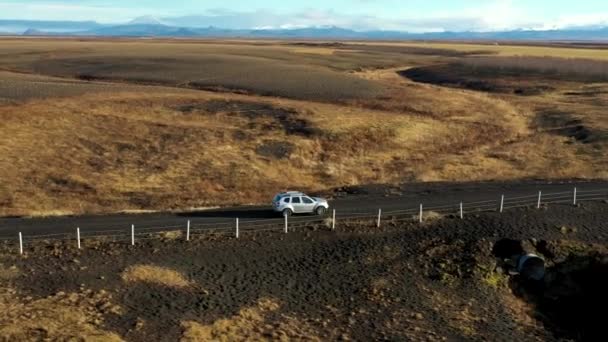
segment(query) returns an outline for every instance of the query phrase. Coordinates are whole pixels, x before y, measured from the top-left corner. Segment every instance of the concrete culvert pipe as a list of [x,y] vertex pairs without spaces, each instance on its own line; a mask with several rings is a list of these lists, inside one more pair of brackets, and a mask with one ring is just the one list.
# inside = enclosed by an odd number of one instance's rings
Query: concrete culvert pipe
[[544,260],[540,257],[536,255],[532,254],[527,254],[521,256],[518,261],[517,270],[521,276],[526,279],[539,281],[543,279],[545,275],[545,264]]

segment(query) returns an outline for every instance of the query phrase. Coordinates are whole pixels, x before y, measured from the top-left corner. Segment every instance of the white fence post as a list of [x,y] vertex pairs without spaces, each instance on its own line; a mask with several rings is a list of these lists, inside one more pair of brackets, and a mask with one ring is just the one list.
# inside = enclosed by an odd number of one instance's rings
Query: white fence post
[[236,228],[235,235],[238,240],[239,237],[239,218],[236,218]]
[[423,204],[420,204],[419,217],[419,222],[422,223],[423,223]]
[[575,186],[573,196],[573,205],[576,205],[577,203],[577,189]]
[[380,228],[381,226],[381,219],[382,211],[380,208],[378,212],[377,224],[377,228]]
[[503,213],[504,209],[504,204],[505,196],[503,195],[501,196],[500,209],[500,213]]
[[460,202],[460,218],[462,219],[464,218],[463,207],[463,202]]
[[135,244],[135,229],[133,224],[131,227],[131,245],[134,246]]
[[337,210],[333,209],[332,218],[332,230],[335,230],[336,220],[336,211]]
[[18,233],[19,239],[19,245],[20,253],[22,256],[23,252],[23,240],[22,233],[20,232]]
[[77,232],[76,230],[77,236],[77,245],[78,249],[81,249],[81,242],[80,233],[80,229],[81,228],[77,227]]
[[286,235],[288,232],[288,215],[284,215],[284,231]]
[[189,219],[187,222],[186,240],[186,241],[190,241],[190,230],[191,222]]
[[541,206],[542,192],[543,191],[539,191],[538,196],[537,210],[538,208],[539,210]]

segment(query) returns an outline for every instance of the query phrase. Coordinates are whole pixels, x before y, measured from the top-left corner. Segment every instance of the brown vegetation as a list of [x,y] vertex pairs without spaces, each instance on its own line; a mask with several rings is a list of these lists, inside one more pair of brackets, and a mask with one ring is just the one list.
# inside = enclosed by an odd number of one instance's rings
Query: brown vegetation
[[[274,95],[309,100],[335,101],[350,98],[373,97],[382,91],[379,85],[345,74],[340,71],[370,66],[379,67],[389,64],[400,64],[405,59],[399,55],[391,55],[379,61],[372,55],[355,51],[344,54],[311,54],[294,53],[291,47],[276,45],[245,45],[237,46],[233,44],[160,42],[152,43],[124,41],[120,42],[95,42],[87,44],[87,49],[82,49],[82,44],[72,41],[59,41],[55,47],[47,42],[35,42],[32,50],[30,42],[8,40],[2,44],[7,54],[0,57],[0,67],[13,70],[85,80],[101,80],[173,86],[212,90],[225,90],[265,95]],[[62,46],[62,53],[55,52],[58,46]]]
[[533,57],[513,56],[511,57],[481,57],[463,58],[451,63],[410,69],[402,71],[402,75],[418,82],[450,86],[481,91],[501,93],[513,93],[519,95],[537,95],[556,89],[552,84],[556,81],[563,82],[608,82],[608,61],[581,59],[571,59],[551,57]]
[[267,316],[271,313],[279,310],[280,304],[274,299],[264,298],[259,300],[256,306],[240,309],[238,314],[233,317],[216,321],[209,325],[203,325],[194,321],[183,322],[184,333],[181,339],[182,342],[209,341],[249,341],[254,340],[258,341],[271,340],[289,341],[291,340],[322,341],[319,337],[315,336],[315,331],[309,325],[295,318],[283,315],[279,320],[271,323]]
[[481,57],[462,59],[458,63],[474,75],[492,75],[493,77],[512,76],[540,76],[552,79],[577,81],[586,82],[604,82],[608,81],[608,62],[595,60],[583,59],[569,59],[550,57],[523,57]]
[[187,280],[177,271],[164,267],[152,265],[136,265],[128,267],[121,275],[123,279],[128,282],[143,282],[176,288],[184,288],[188,287],[192,284]]
[[95,293],[88,289],[85,293],[74,293],[68,294],[61,292],[55,295],[39,299],[23,298],[14,290],[3,285],[0,289],[0,310],[2,314],[0,318],[0,340],[11,341],[63,340],[109,341],[113,342],[124,341],[117,334],[103,330],[103,320],[104,314],[112,315],[121,313],[120,307],[111,304],[111,295],[104,291]]
[[[525,124],[517,122],[516,113],[506,105],[475,94],[462,94],[474,102],[485,102],[486,107],[466,113],[446,113],[437,118],[414,115],[396,115],[390,112],[281,100],[261,101],[256,113],[239,110],[250,97],[231,97],[241,102],[226,101],[222,96],[195,92],[144,96],[136,93],[88,95],[73,99],[57,99],[1,108],[2,130],[12,134],[0,143],[4,157],[0,171],[4,179],[14,179],[13,183],[3,184],[2,198],[4,214],[27,214],[61,210],[75,213],[140,209],[159,209],[208,206],[220,204],[265,202],[277,190],[294,187],[318,190],[336,186],[378,182],[394,182],[425,177],[430,162],[420,163],[430,155],[441,156],[513,138],[526,130]],[[503,108],[505,119],[482,125],[491,108]],[[219,110],[191,109],[194,102],[207,107],[225,103],[227,108]],[[479,127],[479,134],[469,135],[467,127]],[[240,105],[236,110],[231,109],[234,102]],[[17,110],[25,112],[27,116],[17,115]]]
[[[608,103],[608,87],[602,84],[586,85],[579,82],[550,80],[542,75],[528,77],[485,74],[482,83],[502,89],[497,95],[416,83],[397,74],[407,66],[441,65],[406,71],[431,70],[443,77],[446,70],[468,83],[475,75],[448,69],[453,57],[481,53],[481,49],[453,53],[436,48],[369,44],[292,45],[283,43],[133,41],[5,40],[0,65],[4,69],[0,83],[0,135],[0,178],[7,181],[0,183],[0,215],[37,215],[155,209],[160,210],[235,204],[265,203],[275,192],[292,187],[312,191],[347,185],[417,181],[460,181],[527,178],[607,178],[605,149],[608,129],[603,109]],[[530,97],[503,95],[520,92]],[[211,88],[213,92],[188,88]]]

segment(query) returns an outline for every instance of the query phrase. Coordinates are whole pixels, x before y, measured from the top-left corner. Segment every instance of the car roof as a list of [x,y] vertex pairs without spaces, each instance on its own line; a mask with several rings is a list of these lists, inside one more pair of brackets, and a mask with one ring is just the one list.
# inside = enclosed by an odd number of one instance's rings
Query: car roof
[[307,196],[303,193],[298,191],[289,191],[287,192],[283,192],[278,195],[280,196]]

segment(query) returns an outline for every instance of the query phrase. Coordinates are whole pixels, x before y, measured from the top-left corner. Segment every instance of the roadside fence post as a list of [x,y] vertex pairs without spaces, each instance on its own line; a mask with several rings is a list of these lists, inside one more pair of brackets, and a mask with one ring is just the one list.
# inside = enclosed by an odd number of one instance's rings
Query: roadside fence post
[[288,232],[288,215],[284,215],[284,231],[286,235]]
[[332,218],[332,230],[335,230],[336,220],[336,211],[337,210],[333,209]]
[[77,227],[76,236],[77,234],[77,245],[78,249],[81,249],[81,242],[80,233],[80,229],[81,228]]
[[186,241],[190,241],[190,229],[191,223],[189,219],[187,222],[186,239]]
[[542,192],[543,191],[539,191],[538,196],[537,210],[538,208],[539,210],[541,206]]
[[23,239],[22,234],[20,231],[18,235],[19,237],[19,243],[20,253],[22,256],[23,252]]
[[576,207],[577,201],[577,189],[575,186],[573,196],[573,205],[575,205]]
[[236,228],[235,235],[238,240],[239,237],[239,218],[236,218]]
[[382,211],[380,208],[378,211],[377,226],[377,228],[380,228],[381,226],[381,219]]
[[420,204],[419,217],[419,223],[423,223],[423,204]]
[[135,229],[134,225],[131,225],[131,245],[134,246],[135,244]]
[[503,195],[501,196],[500,209],[500,213],[503,213],[504,209],[504,202],[505,196]]
[[460,202],[460,218],[462,219],[464,218],[463,207],[463,202]]

